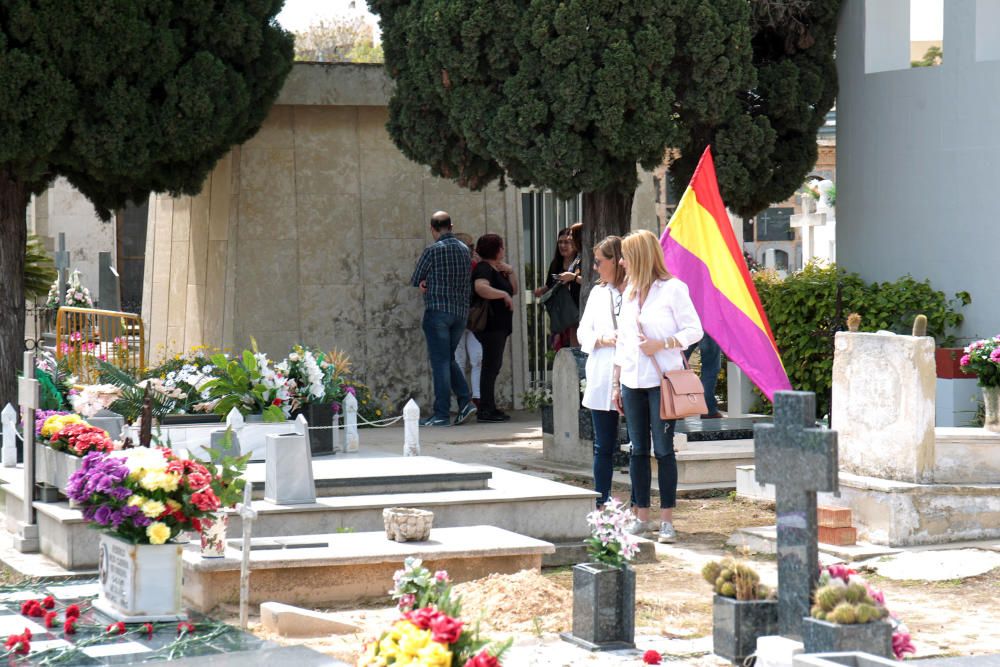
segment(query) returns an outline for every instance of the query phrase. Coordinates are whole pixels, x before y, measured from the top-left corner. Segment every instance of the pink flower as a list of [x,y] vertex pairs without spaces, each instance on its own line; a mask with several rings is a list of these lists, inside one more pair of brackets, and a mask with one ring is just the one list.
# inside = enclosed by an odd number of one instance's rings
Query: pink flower
[[906,654],[912,655],[916,653],[915,647],[912,643],[910,633],[903,631],[896,631],[892,637],[892,646],[894,654],[897,659],[902,660]]
[[990,360],[997,363],[1000,363],[1000,347],[993,349],[990,355]]
[[968,354],[964,354],[960,359],[960,366],[964,367],[969,365],[971,360],[970,355]]
[[831,577],[841,579],[845,582],[847,582],[851,574],[856,574],[855,570],[852,570],[842,563],[839,563],[828,566],[827,571]]
[[444,570],[440,570],[434,573],[434,577],[436,582],[441,583],[448,583],[449,579],[448,573]]

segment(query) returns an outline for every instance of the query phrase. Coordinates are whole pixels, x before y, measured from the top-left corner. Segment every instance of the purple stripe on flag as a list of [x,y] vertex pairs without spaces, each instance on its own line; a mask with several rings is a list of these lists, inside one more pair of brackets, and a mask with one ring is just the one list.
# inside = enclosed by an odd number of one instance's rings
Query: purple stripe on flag
[[693,304],[702,322],[703,328],[719,345],[728,358],[735,363],[771,401],[775,391],[791,389],[784,369],[767,333],[762,330],[738,307],[712,284],[710,270],[701,259],[679,244],[668,238],[664,244],[664,251],[667,265],[672,274],[681,280],[688,286]]

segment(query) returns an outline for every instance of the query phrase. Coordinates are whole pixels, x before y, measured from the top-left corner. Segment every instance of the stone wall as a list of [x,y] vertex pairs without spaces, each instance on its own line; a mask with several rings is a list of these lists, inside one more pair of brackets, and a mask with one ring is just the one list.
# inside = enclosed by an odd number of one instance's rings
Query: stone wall
[[[426,349],[420,325],[423,308],[421,294],[407,283],[421,250],[430,242],[429,216],[438,209],[449,211],[457,229],[477,236],[488,231],[505,236],[511,265],[520,268],[523,243],[515,190],[492,187],[477,194],[430,175],[427,168],[407,160],[391,142],[386,131],[388,86],[380,68],[361,66],[297,65],[260,132],[221,160],[198,196],[175,199],[163,194],[151,197],[144,283],[143,316],[148,325],[151,360],[201,344],[237,350],[250,345],[251,336],[271,356],[282,356],[297,342],[348,352],[358,376],[397,405],[412,394],[426,408],[432,397]],[[498,399],[508,405],[524,388],[525,362],[522,353],[525,328],[522,317],[516,324],[498,385]]]

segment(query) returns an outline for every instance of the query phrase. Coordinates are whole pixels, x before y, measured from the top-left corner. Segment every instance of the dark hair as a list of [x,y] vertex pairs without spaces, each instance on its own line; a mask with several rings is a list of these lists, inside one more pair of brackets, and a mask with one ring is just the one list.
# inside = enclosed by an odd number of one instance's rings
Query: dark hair
[[498,235],[493,233],[488,233],[481,236],[478,240],[476,246],[476,252],[483,260],[495,260],[504,246],[503,238]]
[[441,231],[452,227],[452,222],[450,216],[446,216],[439,218],[432,218],[430,223],[433,228],[437,231]]
[[557,274],[564,272],[563,258],[559,251],[558,240],[568,236],[573,241],[574,249],[577,255],[580,255],[582,248],[580,242],[579,233],[570,228],[562,228],[557,235],[557,244],[555,249],[553,258],[549,266],[548,275]]

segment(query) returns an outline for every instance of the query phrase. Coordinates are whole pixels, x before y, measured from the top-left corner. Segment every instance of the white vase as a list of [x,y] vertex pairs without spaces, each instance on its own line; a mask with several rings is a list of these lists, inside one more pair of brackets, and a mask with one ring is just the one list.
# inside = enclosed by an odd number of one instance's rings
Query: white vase
[[984,426],[987,430],[1000,433],[1000,387],[983,387],[983,391],[985,411],[985,417]]
[[106,533],[101,533],[99,547],[99,580],[101,591],[93,605],[95,609],[117,621],[132,622],[147,622],[185,620],[186,616],[182,603],[182,545],[168,543],[161,545],[135,544]]
[[218,512],[209,517],[200,518],[201,531],[200,536],[202,558],[222,558],[225,554],[227,530],[229,516],[224,512]]
[[47,445],[36,442],[34,446],[35,452],[35,477],[36,481],[56,488],[61,492],[65,494],[66,487],[70,476],[82,467],[82,458],[55,449]]

